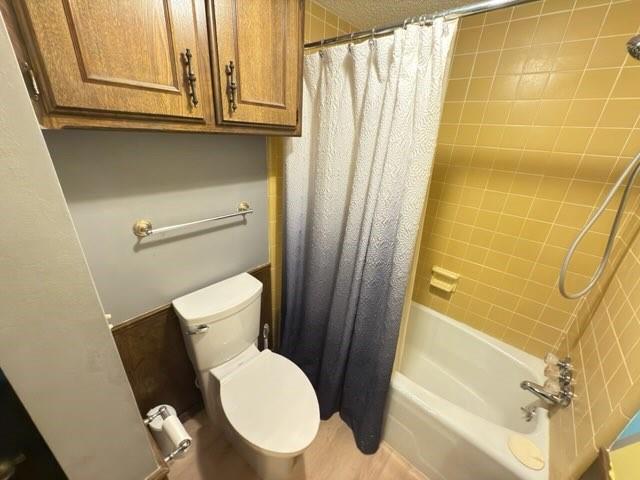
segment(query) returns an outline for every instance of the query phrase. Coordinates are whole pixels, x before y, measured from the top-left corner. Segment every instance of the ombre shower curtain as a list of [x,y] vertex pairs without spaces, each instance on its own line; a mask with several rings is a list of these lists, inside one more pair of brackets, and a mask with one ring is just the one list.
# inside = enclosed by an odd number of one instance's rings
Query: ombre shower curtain
[[288,139],[285,144],[285,219],[282,352],[302,368],[315,387],[323,420],[337,411],[354,432],[357,445],[365,453],[375,453],[380,441],[384,409],[392,370],[404,300],[420,219],[431,175],[447,65],[456,23],[437,19],[432,26],[409,26],[389,36],[351,46],[338,46],[306,56],[304,66],[303,132],[300,138]]

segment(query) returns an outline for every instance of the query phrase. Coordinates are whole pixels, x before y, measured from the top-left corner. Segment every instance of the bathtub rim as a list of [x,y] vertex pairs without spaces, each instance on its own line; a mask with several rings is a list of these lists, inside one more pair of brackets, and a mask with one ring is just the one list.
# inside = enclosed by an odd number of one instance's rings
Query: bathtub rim
[[[532,380],[542,384],[545,380],[544,373],[544,360],[517,348],[503,341],[493,337],[449,316],[429,307],[412,300],[407,321],[410,322],[412,317],[411,313],[415,308],[435,317],[454,328],[461,329],[466,333],[478,339],[493,349],[505,354],[526,369],[533,377],[532,379],[524,378],[521,380]],[[404,351],[402,351],[403,356],[394,372],[402,373],[402,365],[404,361]],[[405,339],[404,350],[411,343],[410,338]],[[532,395],[532,401],[536,399]]]
[[[459,435],[479,450],[516,476],[525,475],[524,479],[529,480],[549,479],[550,471],[549,459],[550,435],[550,420],[543,409],[544,415],[538,415],[535,429],[527,434],[523,434],[494,423],[474,414],[435,394],[418,384],[401,372],[395,371],[392,375],[390,386],[390,395],[395,392],[414,404],[427,416]],[[507,440],[511,434],[522,436],[531,440],[541,449],[545,460],[545,465],[542,470],[538,471],[528,469],[513,456],[508,447]],[[477,435],[478,431],[486,432],[487,428],[494,430],[498,437],[495,442],[477,442]],[[385,419],[391,414],[389,397]],[[465,422],[468,418],[472,422]],[[387,442],[394,448],[394,444]]]

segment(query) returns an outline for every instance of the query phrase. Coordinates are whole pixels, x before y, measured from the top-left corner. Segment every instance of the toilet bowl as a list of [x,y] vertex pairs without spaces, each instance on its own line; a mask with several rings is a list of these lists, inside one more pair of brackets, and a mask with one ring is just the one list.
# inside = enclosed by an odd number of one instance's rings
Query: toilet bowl
[[319,407],[313,387],[301,369],[288,359],[267,349],[260,352],[256,346],[259,330],[261,282],[247,274],[241,274],[174,300],[173,305],[179,317],[189,357],[198,375],[198,381],[208,416],[223,430],[226,437],[238,452],[264,480],[284,480],[290,477],[305,450],[316,436],[319,426]]

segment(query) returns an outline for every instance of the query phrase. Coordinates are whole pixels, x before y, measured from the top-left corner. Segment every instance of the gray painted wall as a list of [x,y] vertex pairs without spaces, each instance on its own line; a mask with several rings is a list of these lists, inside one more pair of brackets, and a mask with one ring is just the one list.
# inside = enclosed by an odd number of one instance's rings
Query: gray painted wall
[[[45,132],[45,137],[105,311],[112,314],[112,323],[118,323],[170,302],[173,298],[268,262],[268,222],[265,137],[227,136],[177,133],[123,132],[67,130]],[[138,240],[132,233],[132,225],[136,219],[147,218],[157,227],[233,212],[240,201],[248,201],[255,210],[245,221],[231,219]]]
[[0,17],[0,171],[0,318],[0,365],[67,476],[72,479],[113,480],[142,480],[157,468],[145,427],[139,414],[120,359],[108,327],[55,172],[33,110],[3,22]]

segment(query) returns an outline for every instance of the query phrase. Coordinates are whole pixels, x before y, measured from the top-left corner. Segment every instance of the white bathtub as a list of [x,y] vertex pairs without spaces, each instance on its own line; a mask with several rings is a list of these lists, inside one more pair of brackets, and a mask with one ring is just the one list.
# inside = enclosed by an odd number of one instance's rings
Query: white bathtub
[[548,480],[548,468],[538,471],[527,468],[512,456],[507,444],[509,437],[513,435],[525,436],[540,448],[548,466],[548,439],[549,423],[546,410],[538,409],[535,419],[526,423],[519,408],[535,400],[534,396],[518,387],[523,379],[543,383],[543,361],[486,335],[429,308],[413,302],[409,318],[403,356],[399,370],[392,375],[383,439],[431,480]]

